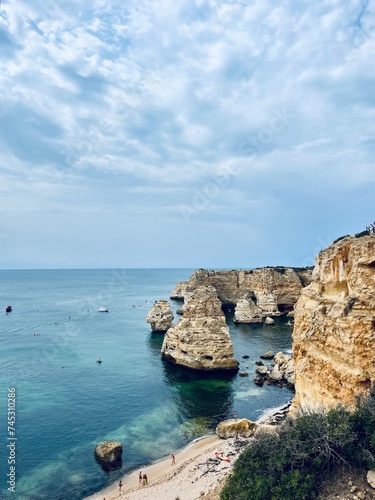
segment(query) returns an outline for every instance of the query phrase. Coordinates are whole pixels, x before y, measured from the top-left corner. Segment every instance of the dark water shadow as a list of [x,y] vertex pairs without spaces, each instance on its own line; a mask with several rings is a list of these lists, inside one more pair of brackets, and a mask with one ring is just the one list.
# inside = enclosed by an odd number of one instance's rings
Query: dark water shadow
[[206,418],[212,428],[216,426],[218,422],[226,418],[232,413],[234,397],[233,386],[233,382],[235,374],[224,371],[216,371],[212,372],[198,371],[179,366],[162,359],[163,368],[164,382],[171,392],[176,405],[179,409],[181,419],[188,418]]

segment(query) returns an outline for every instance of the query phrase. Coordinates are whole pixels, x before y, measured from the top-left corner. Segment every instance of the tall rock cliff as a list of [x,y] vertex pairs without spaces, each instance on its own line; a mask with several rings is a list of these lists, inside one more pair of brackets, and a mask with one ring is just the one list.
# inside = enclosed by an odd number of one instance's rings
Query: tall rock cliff
[[172,293],[171,298],[182,298],[189,292],[203,285],[213,286],[217,292],[219,298],[224,306],[235,306],[242,298],[251,298],[262,310],[264,315],[275,314],[292,311],[303,287],[309,284],[311,280],[311,269],[303,268],[270,267],[248,270],[217,271],[200,269],[195,271],[188,282],[181,282]]
[[191,293],[184,306],[184,314],[177,324],[169,329],[165,335],[161,351],[165,358],[173,363],[197,370],[215,370],[238,371],[238,363],[233,356],[233,347],[225,317],[221,309],[221,303],[214,288],[210,286],[199,286]]
[[356,396],[368,394],[375,382],[375,234],[359,238],[347,237],[336,242],[318,254],[311,284],[302,290],[295,312],[295,323],[293,337],[293,346],[295,366],[295,388],[296,394],[293,405],[295,410],[299,407],[322,407],[343,403],[350,406],[355,404]]
[[254,304],[251,298],[243,298],[238,301],[235,308],[234,316],[234,320],[232,320],[236,323],[262,323],[263,319],[262,310]]

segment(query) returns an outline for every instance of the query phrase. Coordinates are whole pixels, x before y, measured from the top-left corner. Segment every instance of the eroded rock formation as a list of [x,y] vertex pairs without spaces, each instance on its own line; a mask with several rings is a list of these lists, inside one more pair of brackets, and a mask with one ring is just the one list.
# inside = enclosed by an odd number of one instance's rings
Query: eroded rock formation
[[95,457],[101,464],[109,466],[115,466],[121,464],[122,452],[123,450],[121,442],[106,441],[98,444],[95,448]]
[[159,300],[152,306],[147,315],[146,321],[151,324],[151,328],[153,332],[166,332],[172,325],[174,317],[172,309],[168,301],[164,300]]
[[[256,370],[257,376],[254,381],[257,385],[262,386],[263,384],[285,386],[292,388],[294,384],[294,360],[291,355],[278,352],[273,358],[273,363],[267,366],[256,361],[257,366]],[[269,355],[268,357],[262,359],[270,359]]]
[[174,363],[190,368],[200,370],[215,370],[238,371],[238,363],[233,356],[233,347],[225,317],[221,307],[221,303],[214,288],[210,286],[199,286],[192,292],[184,306],[184,314],[177,324],[169,329],[165,335],[161,352],[166,359]]
[[277,315],[284,312],[292,311],[303,287],[310,283],[311,275],[311,269],[300,268],[269,267],[250,270],[216,271],[200,269],[195,271],[188,282],[182,282],[178,284],[172,293],[170,298],[184,298],[187,291],[193,290],[202,285],[211,285],[216,289],[218,296],[224,306],[235,306],[243,297],[251,298],[262,311],[263,315]]
[[236,437],[245,437],[247,438],[253,436],[257,429],[258,425],[250,420],[246,419],[229,419],[221,422],[217,425],[216,429],[216,433],[220,438],[225,439]]
[[296,394],[292,410],[302,407],[322,407],[343,403],[350,406],[355,404],[356,395],[368,395],[375,382],[375,365],[374,361],[375,339],[375,234],[359,238],[347,237],[336,242],[318,254],[311,284],[303,289],[295,310],[295,323],[293,337],[293,344],[295,368],[295,386]]
[[177,284],[171,293],[170,296],[171,299],[180,300],[184,300],[185,292],[186,294],[186,289],[189,283],[190,282],[184,281],[178,283]]
[[235,308],[234,319],[233,321],[237,323],[262,323],[263,320],[262,311],[260,308],[255,305],[251,298],[243,298],[238,301]]

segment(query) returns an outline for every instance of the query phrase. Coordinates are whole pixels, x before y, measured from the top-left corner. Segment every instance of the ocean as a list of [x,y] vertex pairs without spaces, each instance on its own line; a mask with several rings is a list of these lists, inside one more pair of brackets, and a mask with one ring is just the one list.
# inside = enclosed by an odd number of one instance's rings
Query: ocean
[[[167,298],[175,310],[181,307],[181,302],[169,300],[169,296],[176,283],[189,278],[193,269],[102,269],[98,270],[24,270],[0,271],[0,497],[21,500],[79,500],[116,481],[122,475],[171,454],[195,439],[214,432],[217,423],[233,414],[255,420],[267,409],[286,403],[294,396],[289,389],[270,386],[258,387],[253,382],[256,360],[267,350],[288,352],[291,348],[291,329],[284,318],[277,318],[274,325],[253,326],[233,324],[233,311],[226,313],[236,357],[242,371],[249,371],[249,377],[208,375],[199,374],[172,365],[162,359],[160,353],[163,335],[152,333],[145,316],[155,300]],[[94,458],[94,445],[105,440],[116,440],[123,444],[123,468],[108,472],[104,471]],[[16,493],[10,491],[12,475],[15,471]],[[12,313],[5,314],[6,305],[12,305]],[[108,313],[97,311],[102,306],[110,308]],[[100,356],[102,364],[95,363]]]

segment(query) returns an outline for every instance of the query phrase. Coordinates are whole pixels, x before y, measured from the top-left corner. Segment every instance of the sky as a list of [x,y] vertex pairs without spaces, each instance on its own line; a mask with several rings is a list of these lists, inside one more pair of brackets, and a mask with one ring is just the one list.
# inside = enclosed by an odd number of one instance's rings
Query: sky
[[237,0],[0,0],[0,269],[45,268],[250,268],[269,265],[313,266],[316,253],[340,236],[361,231],[374,220],[375,84],[375,1]]

